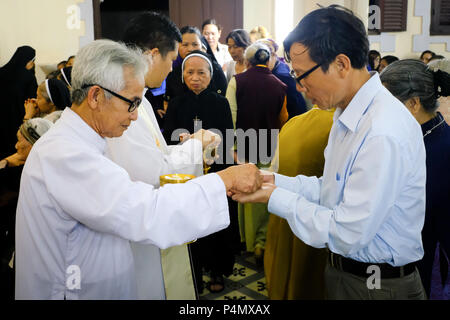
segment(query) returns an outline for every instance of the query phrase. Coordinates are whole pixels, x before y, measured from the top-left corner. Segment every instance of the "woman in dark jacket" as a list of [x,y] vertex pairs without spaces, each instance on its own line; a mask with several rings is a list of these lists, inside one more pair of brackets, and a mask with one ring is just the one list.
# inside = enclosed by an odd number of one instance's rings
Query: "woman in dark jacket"
[[[191,134],[197,132],[200,128],[213,131],[221,135],[222,139],[217,151],[218,160],[211,165],[210,172],[220,171],[234,162],[230,152],[234,141],[232,118],[228,102],[225,97],[213,91],[210,83],[214,73],[213,67],[208,55],[200,51],[194,51],[187,55],[182,64],[181,68],[183,76],[183,85],[186,89],[185,93],[170,100],[167,111],[163,133],[168,144],[179,143],[173,139],[178,137],[176,130],[181,128],[185,129]],[[207,288],[212,292],[221,292],[224,288],[223,276],[228,276],[232,273],[235,260],[234,255],[239,252],[239,237],[237,221],[237,203],[228,198],[228,202],[230,213],[230,225],[226,229],[201,239],[190,245],[193,258],[194,269],[198,290],[202,292],[202,268],[210,272],[211,280]]]
[[271,52],[271,56],[269,61],[268,66],[272,73],[274,75],[284,83],[287,87],[286,95],[287,101],[287,111],[290,119],[307,111],[307,106],[302,94],[298,91],[296,87],[296,83],[295,79],[291,75],[289,66],[277,56],[278,46],[274,40],[270,39],[261,39],[257,41],[266,44],[269,48]]
[[36,97],[37,82],[34,71],[35,50],[28,46],[23,46],[18,48],[8,63],[3,66],[0,70],[0,91],[2,98],[2,116],[5,120],[0,128],[0,159],[14,152],[14,146],[16,139],[16,133],[20,125],[22,124],[25,111],[24,106],[25,100]]
[[170,101],[170,99],[183,94],[186,90],[186,88],[181,81],[182,77],[181,67],[181,63],[187,54],[195,50],[201,50],[202,46],[208,54],[214,71],[212,77],[210,87],[211,90],[221,95],[225,96],[227,85],[226,78],[220,66],[215,59],[213,55],[211,56],[212,52],[206,40],[204,42],[199,30],[195,27],[190,26],[186,26],[180,29],[182,36],[182,42],[179,48],[179,55],[177,59],[174,63],[172,72],[168,76],[166,80],[166,89],[164,97],[165,101]]
[[450,160],[450,128],[444,119],[441,113],[437,112],[439,106],[437,99],[441,96],[450,96],[450,74],[439,70],[433,71],[421,61],[409,59],[395,62],[389,65],[380,75],[381,81],[394,96],[404,103],[407,108],[420,124],[422,128],[426,153],[426,165],[427,171],[425,220],[422,235],[424,254],[423,259],[419,262],[418,267],[423,284],[429,298],[431,294],[431,281],[436,249],[438,244],[440,248],[441,274],[442,284],[446,282],[448,271],[450,252],[450,212],[448,202],[450,194],[450,171],[448,167]]

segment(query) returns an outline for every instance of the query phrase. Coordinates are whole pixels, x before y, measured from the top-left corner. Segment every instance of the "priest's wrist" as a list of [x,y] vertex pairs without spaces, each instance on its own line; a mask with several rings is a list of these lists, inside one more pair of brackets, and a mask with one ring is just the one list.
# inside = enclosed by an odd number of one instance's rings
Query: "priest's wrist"
[[227,192],[230,191],[233,186],[233,178],[231,174],[229,174],[229,170],[228,172],[226,168],[225,170],[221,170],[223,171],[216,172],[222,180],[225,186],[225,188]]

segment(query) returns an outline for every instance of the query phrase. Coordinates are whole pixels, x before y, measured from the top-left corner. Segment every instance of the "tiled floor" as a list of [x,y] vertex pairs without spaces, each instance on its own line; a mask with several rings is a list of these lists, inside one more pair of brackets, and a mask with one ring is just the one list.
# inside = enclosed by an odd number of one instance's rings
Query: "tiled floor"
[[[244,253],[241,255],[236,256],[236,261],[232,275],[224,279],[225,289],[219,293],[211,293],[206,287],[200,296],[200,300],[268,300],[263,267],[257,264],[254,256],[250,253]],[[203,279],[205,284],[209,282],[209,277],[204,274]]]

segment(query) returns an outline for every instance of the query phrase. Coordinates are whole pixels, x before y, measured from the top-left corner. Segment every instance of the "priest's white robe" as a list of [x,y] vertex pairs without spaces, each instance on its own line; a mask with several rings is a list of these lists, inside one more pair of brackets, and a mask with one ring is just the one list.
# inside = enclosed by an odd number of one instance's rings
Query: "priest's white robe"
[[16,219],[16,299],[136,299],[136,279],[130,241],[151,244],[163,248],[181,244],[223,229],[229,225],[229,217],[225,186],[220,178],[215,174],[200,177],[184,184],[168,185],[156,190],[151,185],[140,182],[133,182],[125,170],[104,156],[106,142],[73,111],[67,107],[58,122],[33,146],[23,170]]
[[[107,139],[106,156],[126,170],[133,181],[140,181],[151,184],[157,189],[159,185],[159,177],[162,175],[176,173],[189,174],[197,176],[202,175],[203,168],[202,163],[202,145],[200,141],[195,139],[189,140],[182,145],[168,146],[163,138],[152,107],[150,103],[145,97],[146,88],[143,94],[143,101],[138,110],[138,119],[131,124],[121,137]],[[137,282],[138,299],[152,300],[171,299],[196,299],[193,284],[187,247],[172,247],[164,253],[162,262],[160,249],[152,245],[145,244],[131,243],[132,250],[135,263]],[[175,284],[168,296],[165,289]],[[162,265],[163,261],[165,267],[163,272]]]

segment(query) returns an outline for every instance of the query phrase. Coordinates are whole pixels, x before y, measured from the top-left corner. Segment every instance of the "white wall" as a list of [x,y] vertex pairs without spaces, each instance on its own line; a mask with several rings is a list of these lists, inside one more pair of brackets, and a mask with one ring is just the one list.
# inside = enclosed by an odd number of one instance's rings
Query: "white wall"
[[272,36],[275,34],[274,8],[274,0],[243,0],[243,7],[244,11],[243,16],[243,28],[249,32],[256,26],[264,26]]
[[[369,40],[371,44],[371,48],[379,51],[384,55],[394,55],[400,58],[417,58],[421,52],[428,49],[450,58],[450,36],[430,36],[429,32],[431,5],[431,0],[408,0],[407,31],[403,32],[389,33],[383,33],[378,36],[369,36]],[[317,4],[324,6],[335,4],[342,5],[354,11],[354,13],[360,17],[367,26],[368,22],[368,11],[369,9],[368,0],[294,0],[294,9],[292,27],[295,27],[302,18],[310,12],[318,8]],[[275,33],[276,25],[274,18],[273,10],[276,0],[244,0],[244,29],[250,30],[257,25],[265,25],[273,35]],[[283,39],[274,39],[281,45]]]
[[[37,66],[36,71],[38,81],[42,81],[45,75],[43,70],[48,71],[56,66],[58,62],[77,52],[79,48],[93,40],[93,19],[92,0],[0,0],[0,66],[6,63],[11,57],[18,46],[29,45],[35,48],[37,52],[36,61]],[[445,56],[450,59],[450,36],[429,36],[430,10],[431,0],[409,0],[408,7],[408,23],[406,32],[392,33],[384,33],[379,36],[370,36],[371,48],[381,51],[382,55],[393,54],[400,58],[417,57],[424,49],[430,49]],[[249,31],[256,26],[261,25],[265,26],[281,47],[283,39],[276,39],[275,5],[284,0],[243,0],[244,10],[243,16],[244,28]],[[289,13],[285,17],[292,17],[292,28],[308,13],[318,8],[317,3],[326,6],[334,3],[343,5],[351,9],[367,24],[368,0],[294,0],[293,14]],[[74,4],[79,13],[69,10],[74,8]]]
[[408,0],[407,31],[403,32],[389,33],[383,33],[379,36],[370,36],[371,48],[380,51],[382,55],[395,55],[401,59],[408,58],[418,58],[423,50],[431,50],[450,59],[450,36],[429,36],[431,9],[431,0]]
[[[71,55],[75,55],[81,45],[93,40],[92,0],[0,0],[0,37],[1,41],[0,52],[0,66],[4,65],[11,57],[18,46],[29,45],[36,50],[36,75],[39,82],[44,80],[46,72],[56,69],[56,65],[60,60],[65,60]],[[86,26],[88,30],[87,38],[85,37]],[[88,19],[88,24],[83,20]]]

